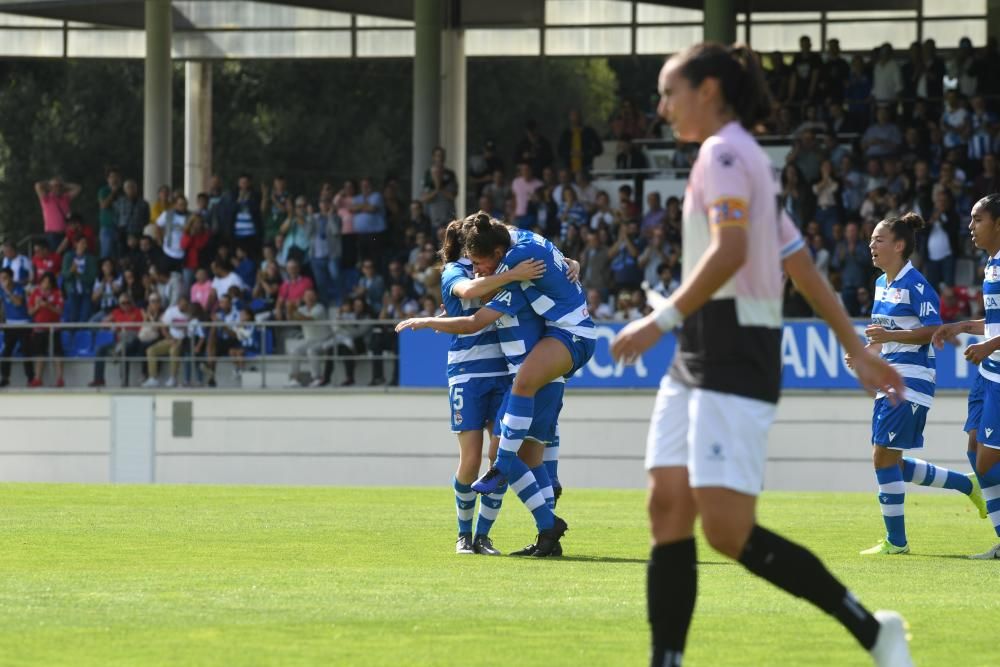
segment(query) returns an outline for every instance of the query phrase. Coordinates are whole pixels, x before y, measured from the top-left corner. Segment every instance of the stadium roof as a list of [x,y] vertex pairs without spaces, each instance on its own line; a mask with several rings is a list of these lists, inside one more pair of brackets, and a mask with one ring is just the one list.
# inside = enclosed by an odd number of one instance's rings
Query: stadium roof
[[[0,0],[0,12],[124,28],[140,29],[144,27],[145,0]],[[545,3],[537,0],[452,0],[459,27],[527,27],[545,24]],[[799,0],[792,4],[785,0],[734,0],[735,10],[741,12],[787,12],[791,6],[796,12],[828,11],[917,10],[922,0]],[[414,17],[414,0],[269,0],[266,4],[291,6],[309,9],[374,16],[383,18],[412,21]],[[211,12],[210,5],[224,0],[201,0],[197,2],[175,2],[172,11],[175,30],[193,30],[200,28],[198,15],[202,12]],[[705,3],[698,0],[646,0],[647,4],[702,10]],[[228,27],[252,29],[257,26],[244,15],[241,22]]]

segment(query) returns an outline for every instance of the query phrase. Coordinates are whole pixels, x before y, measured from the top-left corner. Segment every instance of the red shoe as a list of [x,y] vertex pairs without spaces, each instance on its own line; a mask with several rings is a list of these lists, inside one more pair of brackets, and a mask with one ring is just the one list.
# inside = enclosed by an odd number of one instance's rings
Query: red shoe
[[88,384],[88,387],[95,388],[104,387],[105,385],[105,381],[101,380],[94,380]]
[[28,386],[32,388],[38,388],[44,386],[41,378],[36,377],[30,381]]
[[65,383],[63,378],[59,377],[61,378],[58,378],[55,384],[55,387],[60,388],[61,388],[65,387]]

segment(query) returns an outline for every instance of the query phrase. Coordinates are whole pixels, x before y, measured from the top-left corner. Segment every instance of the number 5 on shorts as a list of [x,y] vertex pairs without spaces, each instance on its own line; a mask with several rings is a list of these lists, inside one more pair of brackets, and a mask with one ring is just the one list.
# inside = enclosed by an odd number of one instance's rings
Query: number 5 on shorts
[[453,386],[451,389],[451,397],[453,409],[457,411],[462,409],[464,405],[464,400],[462,394],[464,387]]

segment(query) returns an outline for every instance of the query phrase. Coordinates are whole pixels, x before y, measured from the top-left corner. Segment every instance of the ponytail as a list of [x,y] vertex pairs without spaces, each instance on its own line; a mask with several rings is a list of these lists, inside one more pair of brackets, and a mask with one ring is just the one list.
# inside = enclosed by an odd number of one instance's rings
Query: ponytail
[[464,238],[463,227],[464,221],[460,220],[454,220],[446,227],[444,239],[442,246],[438,253],[439,257],[443,264],[446,264],[458,261],[462,255],[464,243]]
[[703,42],[692,46],[675,57],[680,59],[679,73],[696,89],[706,78],[714,78],[718,80],[724,104],[731,108],[745,128],[752,129],[770,117],[772,109],[772,98],[761,67],[754,52],[744,44],[728,46],[713,42]]
[[925,227],[925,222],[920,215],[911,212],[899,217],[893,217],[883,220],[881,224],[885,224],[893,236],[894,240],[904,240],[903,259],[908,260],[914,250],[915,244],[915,236],[917,232]]
[[492,218],[485,212],[479,211],[478,213],[468,216],[463,222],[465,241],[465,253],[471,257],[484,257],[493,254],[498,248],[505,252],[509,249],[511,240],[509,228],[502,223]]

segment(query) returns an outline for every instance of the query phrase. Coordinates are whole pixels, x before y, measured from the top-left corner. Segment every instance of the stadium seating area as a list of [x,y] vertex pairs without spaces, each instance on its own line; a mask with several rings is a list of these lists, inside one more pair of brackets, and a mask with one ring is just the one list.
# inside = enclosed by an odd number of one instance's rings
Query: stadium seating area
[[[522,227],[536,229],[580,262],[592,312],[598,319],[626,320],[646,310],[643,282],[665,295],[676,289],[681,275],[681,211],[686,177],[698,148],[677,143],[655,111],[624,98],[612,118],[591,124],[574,111],[555,142],[539,134],[532,120],[526,122],[523,136],[488,142],[469,161],[469,174],[455,175],[440,148],[432,155],[419,198],[409,201],[397,179],[318,183],[315,192],[290,193],[282,176],[259,184],[245,174],[231,187],[215,177],[205,193],[182,194],[165,185],[152,202],[143,201],[134,181],[110,168],[106,186],[94,194],[54,179],[36,184],[45,228],[30,245],[4,244],[3,263],[28,293],[49,272],[57,279],[63,302],[62,322],[113,321],[121,293],[128,293],[145,322],[163,321],[193,348],[197,343],[196,324],[212,322],[201,354],[218,352],[215,337],[242,340],[246,356],[284,352],[282,342],[307,333],[302,320],[333,322],[325,331],[330,349],[348,354],[392,354],[396,344],[392,330],[351,323],[437,312],[441,282],[435,256],[443,226],[455,216],[459,177],[466,179],[467,209],[483,209]],[[820,270],[830,278],[852,316],[868,315],[874,272],[866,245],[872,229],[881,218],[915,210],[928,222],[913,260],[941,290],[946,319],[973,315],[982,266],[965,229],[971,205],[984,194],[999,190],[1000,106],[999,55],[995,41],[976,50],[966,39],[942,56],[931,39],[901,55],[885,44],[866,54],[843,55],[832,39],[819,54],[805,37],[797,54],[765,54],[761,60],[774,96],[773,118],[757,130],[781,180],[780,206],[799,224]],[[59,333],[67,357],[86,358],[114,346],[114,331],[67,330]],[[269,321],[288,321],[295,325],[250,344],[239,329]],[[788,317],[811,317],[809,305],[789,285],[785,310]],[[155,326],[142,350],[172,334]],[[319,309],[302,305],[307,290],[315,289]],[[4,345],[4,356],[21,355],[21,344]]]

